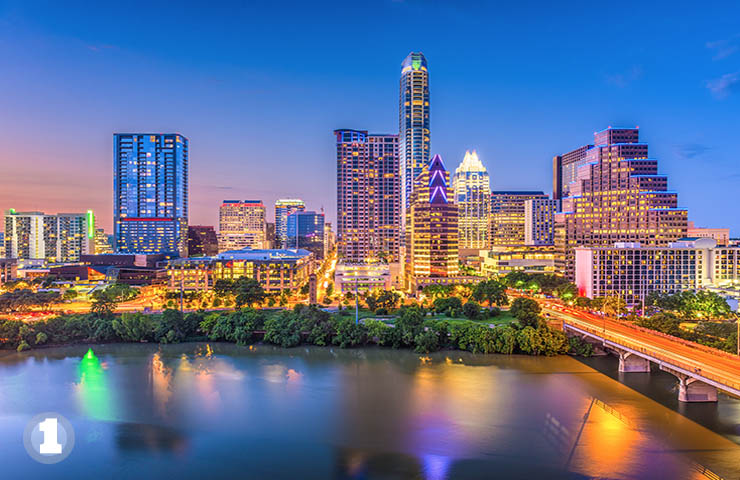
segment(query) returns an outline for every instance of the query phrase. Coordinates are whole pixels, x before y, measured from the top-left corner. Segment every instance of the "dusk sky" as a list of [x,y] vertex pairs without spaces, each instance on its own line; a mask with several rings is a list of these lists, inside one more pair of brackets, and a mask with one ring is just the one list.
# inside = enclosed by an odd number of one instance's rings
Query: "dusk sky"
[[95,210],[101,226],[111,233],[112,201],[112,137],[114,132],[179,132],[190,139],[190,224],[217,225],[219,203],[224,199],[263,199],[272,219],[274,201],[281,197],[302,197],[310,209],[325,209],[328,221],[336,222],[336,157],[333,129],[350,128],[397,133],[400,64],[409,51],[423,51],[430,68],[432,153],[440,154],[451,171],[462,159],[466,149],[475,149],[490,173],[493,189],[537,189],[552,193],[552,156],[591,142],[594,131],[610,126],[637,126],[679,200],[697,226],[730,227],[732,236],[740,236],[738,201],[740,177],[740,2],[486,2],[404,1],[350,2],[165,2],[0,2],[0,209],[39,210],[50,213]]

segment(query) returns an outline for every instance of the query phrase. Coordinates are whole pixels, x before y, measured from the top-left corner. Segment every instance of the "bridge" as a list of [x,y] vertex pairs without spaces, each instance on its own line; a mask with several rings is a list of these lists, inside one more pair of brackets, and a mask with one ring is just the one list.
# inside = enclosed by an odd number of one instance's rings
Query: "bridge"
[[682,402],[717,402],[718,390],[740,398],[740,357],[621,321],[590,313],[549,301],[540,301],[544,313],[562,322],[563,330],[570,335],[575,335],[591,343],[595,343],[619,357],[619,372],[628,373],[650,373],[651,364],[655,364],[662,370],[672,374],[678,379],[678,399]]

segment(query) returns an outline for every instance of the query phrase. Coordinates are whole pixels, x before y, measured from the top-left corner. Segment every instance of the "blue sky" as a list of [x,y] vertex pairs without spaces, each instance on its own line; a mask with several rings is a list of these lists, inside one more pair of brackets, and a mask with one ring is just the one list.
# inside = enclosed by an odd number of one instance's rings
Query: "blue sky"
[[261,199],[271,206],[278,197],[302,197],[313,210],[323,207],[333,222],[336,209],[334,128],[353,128],[395,133],[398,127],[397,107],[400,64],[409,51],[423,50],[430,64],[432,152],[441,154],[450,170],[462,160],[465,149],[476,149],[491,175],[493,189],[539,189],[551,191],[551,157],[590,142],[594,131],[610,126],[637,126],[683,205],[699,226],[731,227],[733,236],[740,236],[740,147],[740,5],[736,2],[521,2],[511,4],[411,0],[364,2],[199,2],[195,3],[117,2],[106,5],[71,2],[0,2],[0,209],[78,211],[95,208],[102,225],[110,229],[112,205],[112,134],[117,131],[178,131],[191,139],[191,224],[216,224],[218,206],[223,199]]

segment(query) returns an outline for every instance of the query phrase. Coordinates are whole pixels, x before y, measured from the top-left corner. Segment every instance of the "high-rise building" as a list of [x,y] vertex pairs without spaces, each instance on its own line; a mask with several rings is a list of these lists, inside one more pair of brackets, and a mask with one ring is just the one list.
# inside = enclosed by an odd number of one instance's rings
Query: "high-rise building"
[[95,219],[92,209],[85,213],[71,213],[47,214],[40,212],[19,212],[11,209],[5,212],[5,255],[9,258],[16,258],[22,260],[43,260],[50,263],[73,262],[79,261],[81,255],[92,253],[94,249]]
[[114,135],[114,222],[115,250],[120,253],[186,255],[187,251],[189,146],[187,138],[179,134],[120,133]]
[[0,232],[0,258],[5,258],[5,237],[4,232]]
[[287,247],[291,249],[304,249],[313,252],[317,259],[324,259],[324,233],[325,217],[324,213],[319,213],[312,211],[296,211],[289,214],[287,218]]
[[294,211],[305,211],[305,204],[303,200],[297,199],[278,199],[275,204],[275,236],[276,248],[286,248],[287,240],[287,216]]
[[555,242],[559,255],[558,266],[570,279],[574,279],[574,248],[581,246],[611,246],[617,242],[638,242],[647,247],[667,246],[686,235],[687,227],[687,210],[678,207],[677,193],[667,190],[667,177],[658,174],[657,161],[648,158],[647,144],[639,142],[639,129],[609,128],[594,134],[594,146],[586,149],[584,162],[576,169],[574,176],[576,180],[568,184],[567,193],[561,200],[561,211],[555,215]]
[[266,246],[266,233],[265,208],[261,200],[224,200],[219,210],[219,222],[218,247],[220,252],[248,248],[261,249]]
[[337,152],[337,237],[339,256],[349,261],[355,262],[382,256],[391,261],[398,258],[400,214],[400,181],[397,173],[399,164],[398,147],[398,135],[388,135],[370,134],[363,130],[336,130]]
[[103,228],[96,228],[95,232],[94,241],[94,254],[110,254],[114,252],[110,238]]
[[430,157],[430,102],[429,75],[426,57],[420,52],[412,52],[403,60],[400,81],[399,110],[399,168],[401,179],[401,230],[403,231],[408,206],[415,181],[422,171],[423,167],[428,166]]
[[464,158],[456,170],[452,180],[455,202],[458,206],[459,214],[459,249],[485,249],[489,247],[490,221],[490,184],[488,172],[479,159],[476,151],[470,152],[466,151]]
[[525,201],[525,245],[532,246],[546,246],[554,244],[554,216],[559,201],[552,199],[539,199],[530,199]]
[[449,173],[445,168],[440,156],[435,154],[429,166],[424,166],[421,174],[417,177],[408,210],[406,250],[406,274],[413,284],[418,277],[455,277],[459,274],[458,217],[458,207],[453,201],[453,192],[449,182]]
[[525,204],[527,200],[540,199],[548,199],[547,195],[540,191],[492,191],[491,196],[491,245],[495,247],[504,246],[521,246],[525,244]]
[[188,227],[188,257],[215,256],[219,251],[219,245],[217,235],[213,226],[191,226]]
[[266,248],[271,249],[276,248],[276,239],[275,222],[266,222]]

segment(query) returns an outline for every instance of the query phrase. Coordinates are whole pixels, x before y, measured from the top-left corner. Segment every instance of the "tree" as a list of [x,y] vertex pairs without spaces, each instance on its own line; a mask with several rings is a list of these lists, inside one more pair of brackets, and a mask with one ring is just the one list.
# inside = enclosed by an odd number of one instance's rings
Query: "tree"
[[506,286],[494,279],[489,279],[489,280],[481,282],[477,284],[470,298],[480,303],[487,302],[489,306],[497,305],[500,306],[508,304],[508,297],[506,293]]
[[134,299],[138,295],[138,291],[130,286],[125,284],[116,283],[102,290],[95,290],[92,295],[91,313],[100,316],[110,317],[120,303],[126,301]]
[[65,290],[62,296],[63,300],[71,300],[75,299],[78,295],[78,294],[76,290],[70,288]]
[[398,292],[386,290],[377,290],[365,296],[365,302],[370,310],[376,312],[381,309],[387,312],[395,309],[400,301],[401,296]]
[[154,328],[151,315],[147,315],[140,313],[124,313],[121,317],[112,321],[112,329],[121,340],[129,342],[135,342],[152,340]]
[[264,299],[266,295],[260,283],[253,278],[241,277],[235,282],[233,291],[235,295],[235,304],[236,308],[241,308],[245,305],[250,306],[261,303]]
[[480,306],[477,302],[473,301],[469,301],[465,303],[462,309],[463,315],[467,318],[471,320],[475,320],[479,318],[481,314],[481,310]]
[[541,308],[538,302],[532,299],[524,297],[519,297],[514,300],[509,311],[511,315],[518,319],[520,324],[523,326],[528,326],[536,328],[540,324],[540,319],[539,315],[541,311]]
[[301,342],[301,322],[297,315],[293,312],[283,310],[280,314],[268,320],[265,324],[265,328],[266,332],[264,338],[266,342],[275,344],[285,348],[298,346]]

